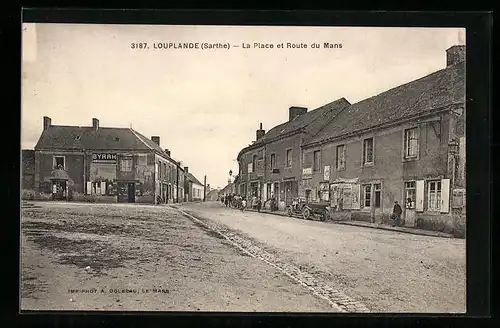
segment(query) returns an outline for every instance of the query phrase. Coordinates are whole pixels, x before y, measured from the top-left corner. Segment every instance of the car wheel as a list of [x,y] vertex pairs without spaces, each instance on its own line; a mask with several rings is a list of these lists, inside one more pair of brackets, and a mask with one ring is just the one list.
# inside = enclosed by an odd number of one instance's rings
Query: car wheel
[[307,208],[305,208],[302,213],[303,217],[305,220],[309,220],[311,216],[311,213],[309,209]]
[[288,212],[288,216],[291,217],[292,217],[293,214],[291,209],[289,207]]

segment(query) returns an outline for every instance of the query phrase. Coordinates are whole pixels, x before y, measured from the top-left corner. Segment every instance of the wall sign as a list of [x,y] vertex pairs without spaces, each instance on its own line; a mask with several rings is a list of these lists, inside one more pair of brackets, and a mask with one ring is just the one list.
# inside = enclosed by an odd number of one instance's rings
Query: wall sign
[[330,166],[328,165],[326,166],[324,166],[324,179],[325,181],[329,181],[330,179]]
[[95,163],[114,164],[116,164],[117,160],[117,155],[112,153],[93,153],[92,156],[92,162]]

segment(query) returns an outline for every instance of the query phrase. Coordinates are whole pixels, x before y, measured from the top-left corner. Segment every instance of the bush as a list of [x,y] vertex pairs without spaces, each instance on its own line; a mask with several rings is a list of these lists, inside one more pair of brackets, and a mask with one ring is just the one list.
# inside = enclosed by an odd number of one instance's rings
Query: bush
[[36,195],[35,191],[34,190],[24,189],[22,190],[21,199],[24,200],[34,200]]

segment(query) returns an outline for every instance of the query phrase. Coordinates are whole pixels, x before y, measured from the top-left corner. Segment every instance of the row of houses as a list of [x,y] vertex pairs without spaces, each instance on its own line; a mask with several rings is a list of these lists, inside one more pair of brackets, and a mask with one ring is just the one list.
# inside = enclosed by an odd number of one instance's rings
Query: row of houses
[[396,200],[403,206],[406,225],[428,227],[433,229],[444,230],[456,227],[456,221],[465,220],[465,46],[453,46],[446,51],[447,63],[445,68],[421,78],[353,104],[342,98],[310,111],[302,107],[289,107],[289,120],[265,132],[260,125],[254,142],[238,153],[239,173],[235,182],[235,192],[247,196],[257,195],[265,201],[274,196],[282,210],[297,198],[312,202],[325,202],[331,205],[333,216],[375,222],[387,222]]
[[148,138],[131,128],[100,127],[98,118],[92,118],[92,126],[75,126],[53,125],[51,118],[44,116],[43,121],[43,131],[33,150],[22,150],[22,190],[25,198],[64,200],[90,200],[102,202],[149,203],[171,203],[203,200],[207,187],[189,172],[189,168],[171,156],[170,150],[161,148],[159,135]]

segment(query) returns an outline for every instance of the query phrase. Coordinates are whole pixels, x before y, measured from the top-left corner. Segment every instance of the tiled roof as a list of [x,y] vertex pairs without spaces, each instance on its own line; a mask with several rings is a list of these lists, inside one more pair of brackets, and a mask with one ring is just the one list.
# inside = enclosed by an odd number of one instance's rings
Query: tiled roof
[[305,144],[310,144],[346,135],[381,125],[414,117],[431,112],[450,105],[465,103],[465,63],[459,63],[438,71],[424,77],[402,85],[370,98],[361,101],[350,106],[338,114],[335,119],[325,126],[315,135],[306,141]]
[[204,184],[199,181],[194,175],[188,172],[189,173],[185,173],[186,178],[194,183],[198,184],[199,185],[203,186]]
[[318,108],[296,117],[292,120],[279,125],[273,128],[269,131],[260,139],[254,143],[254,145],[263,144],[284,135],[302,130],[309,133],[317,129],[328,121],[332,116],[337,114],[350,104],[345,98],[341,98]]
[[43,131],[35,147],[35,150],[44,149],[87,150],[154,150],[163,156],[168,157],[164,150],[158,145],[138,132],[129,128],[121,128],[99,127],[96,131],[91,127],[51,125],[47,129]]

